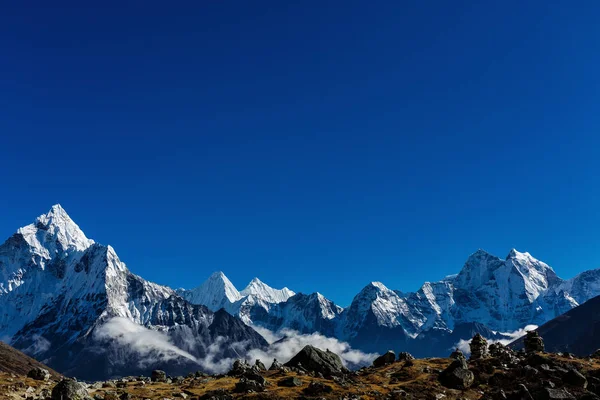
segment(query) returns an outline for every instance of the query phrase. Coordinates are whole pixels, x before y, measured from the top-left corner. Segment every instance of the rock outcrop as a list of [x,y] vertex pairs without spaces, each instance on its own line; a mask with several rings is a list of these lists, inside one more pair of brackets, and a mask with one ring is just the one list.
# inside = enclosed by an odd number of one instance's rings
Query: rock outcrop
[[338,355],[328,350],[324,351],[310,345],[307,345],[289,361],[283,365],[285,366],[303,369],[309,372],[320,373],[324,376],[339,376],[348,372]]
[[385,365],[392,364],[396,359],[396,357],[394,351],[390,350],[389,351],[382,355],[376,358],[373,362],[373,366],[376,367],[381,367]]

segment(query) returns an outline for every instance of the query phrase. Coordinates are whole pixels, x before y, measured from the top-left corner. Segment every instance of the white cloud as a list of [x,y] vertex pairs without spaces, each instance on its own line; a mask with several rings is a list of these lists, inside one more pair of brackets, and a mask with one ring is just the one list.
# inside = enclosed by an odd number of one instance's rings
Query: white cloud
[[29,347],[24,350],[25,353],[35,356],[39,354],[43,353],[49,350],[51,346],[51,344],[48,340],[43,337],[39,335],[33,335],[32,337],[33,343]]
[[179,357],[183,357],[195,362],[199,362],[195,357],[171,343],[167,335],[161,332],[149,329],[135,323],[125,318],[116,317],[111,319],[96,329],[94,333],[94,339],[101,340],[115,341],[121,348],[137,353],[140,357],[142,366],[147,366],[158,361],[168,361]]
[[[537,329],[539,327],[536,325],[528,325],[524,327],[513,332],[499,333],[507,338],[503,339],[487,339],[488,345],[494,343],[500,343],[504,345],[507,345],[518,339],[523,336],[529,331]],[[471,339],[462,339],[455,344],[453,349],[457,348],[463,352],[466,356],[470,356],[470,345]]]
[[[94,334],[94,339],[113,341],[121,348],[137,353],[141,367],[148,367],[159,361],[167,361],[181,356],[197,363],[199,368],[207,372],[218,373],[226,373],[231,367],[236,358],[222,358],[222,350],[226,339],[219,337],[208,347],[206,356],[198,359],[184,350],[174,345],[165,333],[149,329],[135,323],[125,318],[116,317],[111,319],[101,326],[97,328]],[[228,349],[253,363],[259,358],[268,368],[275,357],[282,363],[287,362],[305,346],[310,344],[323,350],[327,349],[339,355],[346,366],[351,367],[357,367],[370,364],[377,356],[352,349],[348,343],[316,333],[310,334],[301,334],[292,330],[283,330],[276,333],[260,327],[253,327],[271,344],[266,350],[256,349],[245,352],[247,342],[240,342],[230,345]],[[184,343],[184,347],[192,349],[191,345]]]

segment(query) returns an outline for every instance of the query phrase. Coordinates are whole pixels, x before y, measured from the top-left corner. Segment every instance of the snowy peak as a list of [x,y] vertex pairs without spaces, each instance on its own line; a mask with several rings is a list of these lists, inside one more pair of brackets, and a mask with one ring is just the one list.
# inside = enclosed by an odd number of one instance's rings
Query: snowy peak
[[370,313],[374,316],[379,326],[392,327],[400,326],[409,334],[415,333],[417,328],[423,323],[418,316],[413,315],[406,301],[393,291],[389,289],[381,282],[371,282],[356,295],[347,311],[346,317],[348,318],[351,325],[362,324],[359,321],[364,319]]
[[22,235],[29,245],[40,255],[51,257],[48,251],[54,252],[59,251],[71,252],[72,251],[82,251],[90,247],[95,241],[88,239],[79,227],[69,216],[61,206],[58,204],[53,206],[49,212],[38,217],[34,223],[19,229],[17,233]]
[[280,303],[286,301],[295,294],[294,292],[285,287],[279,290],[271,287],[264,283],[258,278],[254,278],[243,291],[239,293],[244,296],[252,295],[260,299],[273,304]]
[[188,301],[193,304],[200,304],[204,305],[214,312],[222,308],[227,308],[230,304],[240,300],[242,296],[235,287],[231,281],[227,278],[223,272],[217,271],[212,274],[204,283],[194,289],[188,290],[177,290],[178,294]]

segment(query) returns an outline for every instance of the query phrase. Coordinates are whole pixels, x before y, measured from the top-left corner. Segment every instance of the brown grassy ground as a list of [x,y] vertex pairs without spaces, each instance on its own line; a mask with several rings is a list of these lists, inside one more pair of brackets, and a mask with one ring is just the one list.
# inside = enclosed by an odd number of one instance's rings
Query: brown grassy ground
[[[232,393],[238,378],[228,377],[202,379],[187,379],[181,384],[151,383],[142,386],[140,382],[129,382],[125,388],[90,389],[91,396],[97,395],[108,398],[110,393],[119,396],[124,392],[130,393],[137,399],[150,399],[154,400],[177,399],[177,393],[186,393],[188,400],[194,400],[211,391],[224,388],[236,399],[287,399],[310,398],[302,392],[311,381],[321,382],[332,387],[334,392],[326,394],[319,394],[318,398],[333,399],[353,398],[370,399],[403,399],[402,390],[417,399],[437,400],[436,399],[450,400],[454,399],[473,400],[479,399],[487,388],[486,384],[476,385],[467,390],[454,390],[443,387],[438,381],[438,372],[446,367],[452,361],[448,359],[420,359],[414,361],[412,365],[406,365],[402,361],[377,369],[371,368],[364,370],[350,382],[340,383],[324,379],[298,375],[294,373],[266,372],[265,376],[270,384],[267,391],[262,393]],[[0,373],[0,400],[23,399],[26,388],[32,386],[37,394],[44,387],[51,388],[56,382],[46,383],[32,380],[23,376],[15,376],[8,373]],[[597,370],[600,376],[600,362],[580,359],[572,359],[551,355],[547,356],[576,366],[583,371]],[[277,382],[285,376],[296,376],[304,382],[301,387],[290,388],[277,386]],[[472,369],[476,371],[476,375],[485,375],[490,376],[499,371],[491,370],[485,372],[475,364],[471,364]]]
[[0,372],[14,373],[20,375],[26,375],[29,371],[35,367],[39,367],[47,369],[54,378],[61,378],[60,374],[32,358],[0,341]]

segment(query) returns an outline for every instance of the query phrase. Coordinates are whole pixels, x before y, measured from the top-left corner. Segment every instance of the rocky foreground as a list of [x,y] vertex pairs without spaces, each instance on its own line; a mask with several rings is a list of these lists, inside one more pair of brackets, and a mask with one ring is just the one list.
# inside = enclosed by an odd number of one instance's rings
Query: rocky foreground
[[307,346],[287,363],[281,364],[275,359],[269,369],[258,360],[253,364],[240,360],[236,361],[229,372],[223,375],[209,375],[199,372],[183,377],[171,377],[162,371],[154,370],[150,377],[130,377],[102,382],[86,383],[66,378],[60,381],[42,368],[36,366],[25,376],[0,372],[0,399],[74,400],[181,399],[219,400],[248,398],[261,399],[491,399],[537,400],[566,399],[600,399],[600,350],[583,359],[562,353],[545,353],[542,338],[530,331],[524,341],[525,350],[516,351],[497,343],[489,345],[483,337],[476,335],[471,342],[471,355],[468,360],[458,349],[447,358],[414,359],[408,352],[397,355],[390,351],[375,360],[373,366],[354,371],[346,370],[337,354]]

